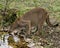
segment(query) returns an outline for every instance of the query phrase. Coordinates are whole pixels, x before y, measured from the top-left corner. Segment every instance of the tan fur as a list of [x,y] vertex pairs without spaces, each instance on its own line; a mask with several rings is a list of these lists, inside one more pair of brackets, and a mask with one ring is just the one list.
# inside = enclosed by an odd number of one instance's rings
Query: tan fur
[[11,29],[14,29],[16,25],[17,27],[18,23],[20,26],[21,22],[21,21],[25,22],[29,24],[29,32],[28,32],[30,35],[30,28],[33,26],[38,26],[38,33],[39,31],[38,35],[42,30],[42,27],[44,23],[45,20],[49,26],[52,27],[56,27],[56,25],[52,25],[49,20],[49,16],[47,11],[45,9],[41,8],[35,8],[31,10],[26,13],[21,17],[16,19],[16,20],[13,25]]

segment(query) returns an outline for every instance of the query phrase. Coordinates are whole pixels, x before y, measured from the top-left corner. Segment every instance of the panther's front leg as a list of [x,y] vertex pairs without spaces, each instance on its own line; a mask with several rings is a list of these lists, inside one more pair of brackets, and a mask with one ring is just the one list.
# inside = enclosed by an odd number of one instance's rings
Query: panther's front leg
[[31,27],[31,21],[29,20],[24,20],[22,19],[21,21],[26,23],[28,26],[29,30],[27,32],[28,35],[30,35]]

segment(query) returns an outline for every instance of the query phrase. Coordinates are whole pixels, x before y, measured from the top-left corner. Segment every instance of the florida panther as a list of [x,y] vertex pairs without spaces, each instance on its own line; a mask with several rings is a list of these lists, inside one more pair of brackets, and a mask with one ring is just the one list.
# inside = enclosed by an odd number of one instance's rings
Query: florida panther
[[23,16],[16,19],[14,23],[13,23],[11,28],[12,30],[17,26],[19,25],[20,27],[22,25],[21,22],[25,22],[29,24],[29,30],[28,34],[30,34],[31,27],[34,26],[38,27],[38,33],[37,31],[38,35],[42,30],[42,27],[45,21],[47,21],[45,22],[49,25],[47,26],[53,27],[57,27],[58,25],[59,24],[53,25],[50,23],[48,12],[44,9],[42,8],[35,8],[33,9],[32,9],[24,14]]

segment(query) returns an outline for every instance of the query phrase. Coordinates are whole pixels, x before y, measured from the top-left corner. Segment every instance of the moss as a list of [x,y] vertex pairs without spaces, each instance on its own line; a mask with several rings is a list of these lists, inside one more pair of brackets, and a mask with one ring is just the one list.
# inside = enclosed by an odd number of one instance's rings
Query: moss
[[8,39],[8,45],[14,44],[15,42],[13,36],[9,36]]

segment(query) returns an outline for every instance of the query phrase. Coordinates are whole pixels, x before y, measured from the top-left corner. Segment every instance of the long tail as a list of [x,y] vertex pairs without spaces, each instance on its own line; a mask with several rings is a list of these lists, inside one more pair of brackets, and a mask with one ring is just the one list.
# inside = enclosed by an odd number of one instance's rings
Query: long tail
[[51,23],[49,19],[49,15],[46,20],[46,23],[51,27],[57,27],[58,25],[58,23],[54,25],[52,24]]

